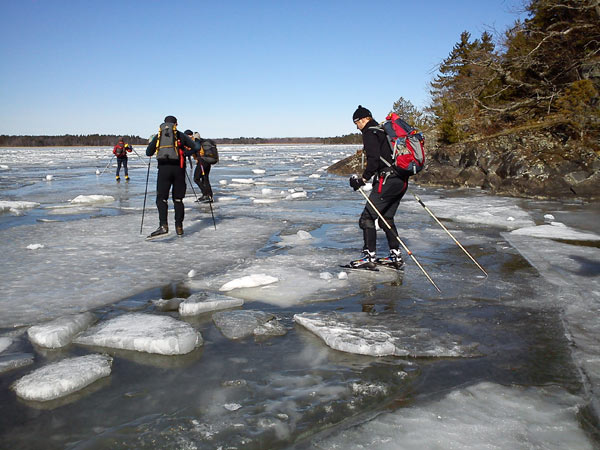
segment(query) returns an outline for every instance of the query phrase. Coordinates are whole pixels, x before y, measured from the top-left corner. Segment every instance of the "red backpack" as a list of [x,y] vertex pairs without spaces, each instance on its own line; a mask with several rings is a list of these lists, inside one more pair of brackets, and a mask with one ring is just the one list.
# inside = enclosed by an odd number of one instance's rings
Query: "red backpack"
[[425,164],[425,142],[423,134],[415,129],[402,119],[395,113],[391,113],[386,117],[386,121],[382,123],[376,128],[384,131],[389,142],[392,153],[393,166],[381,156],[381,160],[387,165],[395,170],[399,175],[410,176],[414,175],[421,171]]

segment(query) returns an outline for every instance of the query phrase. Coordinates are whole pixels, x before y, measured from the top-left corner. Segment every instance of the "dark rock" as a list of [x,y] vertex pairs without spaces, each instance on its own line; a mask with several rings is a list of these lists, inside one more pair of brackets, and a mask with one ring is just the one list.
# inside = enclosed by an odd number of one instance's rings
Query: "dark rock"
[[[427,185],[449,187],[480,187],[489,191],[493,194],[523,197],[554,199],[567,199],[578,198],[586,200],[600,200],[600,147],[592,148],[572,139],[560,132],[540,128],[533,130],[527,130],[446,146],[436,145],[434,139],[428,140],[426,167],[422,172],[411,178],[411,182],[421,185]],[[356,154],[331,166],[328,170],[331,173],[345,176],[362,172],[362,153],[360,149]]]

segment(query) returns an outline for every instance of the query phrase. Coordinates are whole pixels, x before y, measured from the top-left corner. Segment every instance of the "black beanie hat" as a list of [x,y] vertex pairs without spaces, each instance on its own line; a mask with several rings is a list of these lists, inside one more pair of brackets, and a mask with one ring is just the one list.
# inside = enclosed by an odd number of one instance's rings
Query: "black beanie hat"
[[192,136],[193,134],[193,132],[192,131],[188,129],[189,130],[185,130],[184,134],[189,135],[187,136]]
[[171,115],[167,116],[166,116],[164,120],[165,123],[171,123],[175,124],[177,123],[177,119],[173,116],[169,116]]
[[371,112],[367,109],[359,105],[353,115],[353,121],[354,121],[367,117],[372,117],[372,116]]

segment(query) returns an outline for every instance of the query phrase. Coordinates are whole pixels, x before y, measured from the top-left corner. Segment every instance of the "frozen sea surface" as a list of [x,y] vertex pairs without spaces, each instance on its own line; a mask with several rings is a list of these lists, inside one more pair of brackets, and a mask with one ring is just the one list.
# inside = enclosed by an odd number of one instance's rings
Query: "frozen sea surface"
[[[395,218],[403,240],[442,290],[439,295],[408,256],[404,271],[360,272],[338,267],[361,253],[362,235],[356,223],[365,200],[347,186],[347,179],[327,174],[326,167],[356,151],[357,146],[240,146],[220,148],[221,161],[210,173],[216,200],[211,206],[194,202],[198,187],[187,186],[185,234],[147,242],[144,237],[157,227],[155,201],[156,167],[151,166],[146,208],[143,212],[147,165],[142,158],[130,157],[130,182],[114,182],[114,164],[101,174],[111,157],[110,148],[0,149],[0,238],[3,270],[0,324],[0,447],[17,449],[56,448],[515,448],[597,448],[600,375],[600,290],[599,205],[490,197],[477,190],[422,189],[412,184]],[[68,365],[71,360],[99,354],[112,360],[111,374],[94,379]],[[412,197],[415,192],[489,273],[487,279]],[[29,392],[38,395],[36,401],[20,399],[12,386],[35,373]],[[43,374],[65,363],[71,386],[57,389],[56,377]],[[384,235],[379,231],[378,254],[387,253]],[[95,324],[72,320],[92,313]]]

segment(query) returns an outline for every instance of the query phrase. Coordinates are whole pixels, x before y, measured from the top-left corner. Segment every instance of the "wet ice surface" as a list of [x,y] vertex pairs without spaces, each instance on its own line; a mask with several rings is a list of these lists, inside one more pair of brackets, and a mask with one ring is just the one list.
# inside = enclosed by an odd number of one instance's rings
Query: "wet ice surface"
[[[338,266],[359,255],[362,241],[357,222],[364,200],[347,186],[347,179],[326,174],[325,167],[357,150],[352,146],[242,146],[221,148],[222,159],[213,171],[215,231],[209,205],[198,205],[188,185],[184,236],[147,242],[143,238],[156,228],[155,165],[151,170],[143,229],[140,233],[146,166],[135,157],[129,159],[131,182],[114,183],[114,165],[98,176],[109,160],[110,149],[44,149],[0,151],[0,235],[3,270],[0,324],[0,448],[283,448],[291,446],[326,448],[421,448],[452,443],[453,448],[589,448],[598,444],[590,436],[588,400],[597,398],[599,379],[598,307],[600,258],[597,241],[598,205],[533,201],[487,196],[475,190],[446,191],[411,187],[395,217],[403,239],[442,290],[440,296],[408,257],[404,273],[388,270],[377,272],[346,271]],[[60,398],[41,402],[19,401],[11,385],[26,376],[66,360],[99,352],[113,357],[112,373],[85,386],[85,377],[73,370],[78,391],[61,390]],[[76,342],[54,350],[32,345],[26,329],[47,326],[90,310],[98,323],[77,335]],[[416,192],[490,274],[487,279],[411,196]],[[165,327],[159,332],[163,319],[185,328],[186,354],[179,354]],[[294,321],[293,316],[320,318],[313,331]],[[393,346],[393,356],[378,355],[378,344]],[[81,330],[62,324],[68,341]],[[385,239],[380,231],[378,253],[386,253]],[[196,333],[203,338],[203,346],[190,345]],[[171,354],[147,353],[157,345]],[[341,344],[339,352],[326,343],[329,338]],[[366,355],[347,352],[367,348]],[[53,385],[42,381],[40,391]]]

